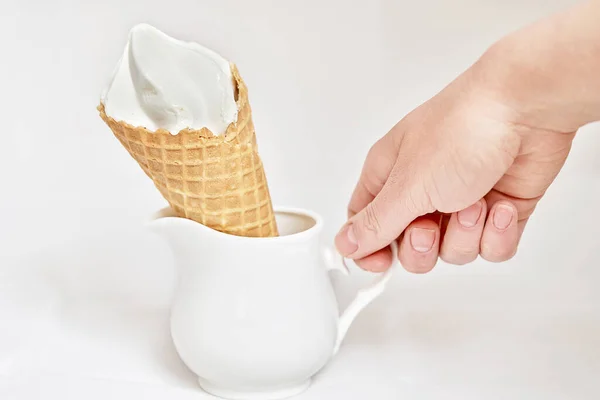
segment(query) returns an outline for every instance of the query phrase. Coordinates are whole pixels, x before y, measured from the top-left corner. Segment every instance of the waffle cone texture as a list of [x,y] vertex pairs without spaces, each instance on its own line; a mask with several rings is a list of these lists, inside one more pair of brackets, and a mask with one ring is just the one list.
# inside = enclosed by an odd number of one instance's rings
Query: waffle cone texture
[[272,204],[263,165],[258,153],[256,138],[247,88],[240,76],[236,66],[231,64],[237,95],[238,116],[236,121],[230,124],[223,135],[215,135],[205,127],[199,130],[185,129],[174,135],[165,130],[150,131],[142,127],[135,127],[107,116],[102,102],[98,108],[100,115],[116,137],[148,176],[179,217],[190,219],[216,230],[233,235],[252,237],[270,237],[278,235]]

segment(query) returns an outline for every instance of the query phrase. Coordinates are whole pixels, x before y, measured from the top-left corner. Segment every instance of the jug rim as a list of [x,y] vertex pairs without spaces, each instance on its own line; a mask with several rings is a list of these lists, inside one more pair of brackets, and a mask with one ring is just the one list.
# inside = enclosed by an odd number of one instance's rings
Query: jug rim
[[298,207],[284,206],[278,206],[274,205],[273,210],[274,214],[292,214],[312,219],[315,223],[305,230],[282,236],[260,237],[239,236],[219,231],[188,218],[175,216],[173,209],[169,206],[164,207],[155,212],[146,220],[146,224],[156,223],[159,220],[176,220],[187,224],[188,223],[201,226],[214,232],[235,240],[273,241],[287,241],[298,240],[313,235],[321,230],[323,225],[323,220],[320,214],[310,210]]

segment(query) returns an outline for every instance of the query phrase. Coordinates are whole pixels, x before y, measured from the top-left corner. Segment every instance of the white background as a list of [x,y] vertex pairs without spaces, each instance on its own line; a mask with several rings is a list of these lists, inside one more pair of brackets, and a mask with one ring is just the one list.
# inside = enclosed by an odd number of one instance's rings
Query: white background
[[[31,1],[3,0],[1,10],[0,114],[3,125],[0,152],[0,399],[207,399],[177,357],[169,340],[167,318],[174,273],[167,247],[140,227],[144,218],[166,203],[96,114],[99,95],[120,56],[130,27],[139,22],[149,22],[174,37],[201,42],[236,62],[249,88],[259,145],[275,204],[311,208],[326,218],[325,240],[330,240],[344,220],[345,207],[369,146],[407,112],[436,93],[503,34],[573,3],[567,0],[519,0],[241,1],[177,0]],[[600,317],[600,274],[596,255],[600,242],[596,206],[600,201],[600,131],[590,125],[576,138],[571,157],[530,222],[516,259],[498,266],[479,261],[463,268],[441,265],[425,276],[398,274],[387,292],[357,319],[339,355],[300,399],[595,399],[600,397]],[[334,280],[343,306],[360,283],[372,277],[355,269],[355,280]]]

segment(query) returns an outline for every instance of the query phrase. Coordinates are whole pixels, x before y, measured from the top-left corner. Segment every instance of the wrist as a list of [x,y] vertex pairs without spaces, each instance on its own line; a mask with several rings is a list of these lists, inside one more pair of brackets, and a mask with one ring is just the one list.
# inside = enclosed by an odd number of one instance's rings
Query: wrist
[[545,20],[503,38],[488,49],[472,68],[477,83],[485,93],[511,110],[515,124],[525,126],[562,132],[572,132],[586,124],[600,119],[600,66],[600,42],[592,31],[581,30],[574,22],[582,22],[576,18],[568,15]]

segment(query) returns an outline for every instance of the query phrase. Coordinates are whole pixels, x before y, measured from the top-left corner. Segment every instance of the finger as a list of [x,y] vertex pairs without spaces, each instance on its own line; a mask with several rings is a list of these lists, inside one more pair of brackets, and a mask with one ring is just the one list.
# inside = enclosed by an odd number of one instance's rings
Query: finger
[[397,164],[394,168],[380,192],[376,195],[375,199],[349,220],[336,237],[336,245],[339,251],[345,256],[352,259],[359,259],[387,246],[401,234],[408,225],[416,218],[433,211],[425,190],[421,187],[412,187],[406,182],[411,174]]
[[515,206],[510,202],[503,200],[497,202],[493,205],[487,218],[482,236],[480,247],[480,253],[483,258],[491,262],[500,262],[508,260],[513,257],[516,252],[520,234],[518,220],[518,214]]
[[[351,218],[365,209],[375,198],[379,193],[387,180],[396,160],[398,149],[398,144],[393,138],[393,134],[389,133],[374,144],[367,155],[359,180],[353,192],[348,207],[348,218]],[[338,251],[343,255],[347,257],[356,251],[355,236],[347,231],[347,223],[340,231],[336,237],[335,242]],[[362,258],[368,254],[363,254]]]
[[505,201],[509,202],[516,207],[517,212],[519,221],[526,221],[533,213],[537,205],[541,198],[541,196],[529,198],[517,198],[506,194],[495,189],[493,189],[484,197],[488,205],[488,208],[491,209],[491,205],[493,205],[497,202],[501,201]]
[[449,264],[462,265],[473,261],[478,257],[480,248],[480,243],[483,231],[485,225],[487,209],[485,200],[481,199],[470,207],[452,214],[445,233],[441,241],[440,258]]
[[376,142],[371,148],[364,163],[359,180],[352,194],[348,207],[348,218],[352,217],[366,207],[376,196],[380,191],[388,178],[397,158],[398,151],[398,147],[393,139],[391,134],[387,134]]
[[382,272],[386,270],[391,266],[392,262],[392,252],[389,246],[379,250],[372,254],[366,257],[361,259],[355,260],[355,263],[361,268],[368,271],[373,272]]
[[[361,259],[355,260],[355,263],[361,268],[368,271],[373,272],[383,272],[388,269],[391,265],[392,261],[392,253],[391,248],[388,246],[384,248],[377,251],[376,252]],[[444,216],[438,213],[430,214],[423,217],[429,219],[437,224]]]
[[518,231],[517,248],[529,219],[535,210],[538,203],[542,196],[527,198],[517,198],[508,195],[495,189],[494,189],[488,193],[485,198],[489,209],[491,204],[492,205],[500,201],[508,201],[516,208],[518,217]]
[[422,217],[417,219],[409,225],[400,240],[398,256],[401,263],[406,270],[413,273],[425,273],[431,271],[435,265],[438,257],[440,237],[440,228],[438,223],[426,217]]

